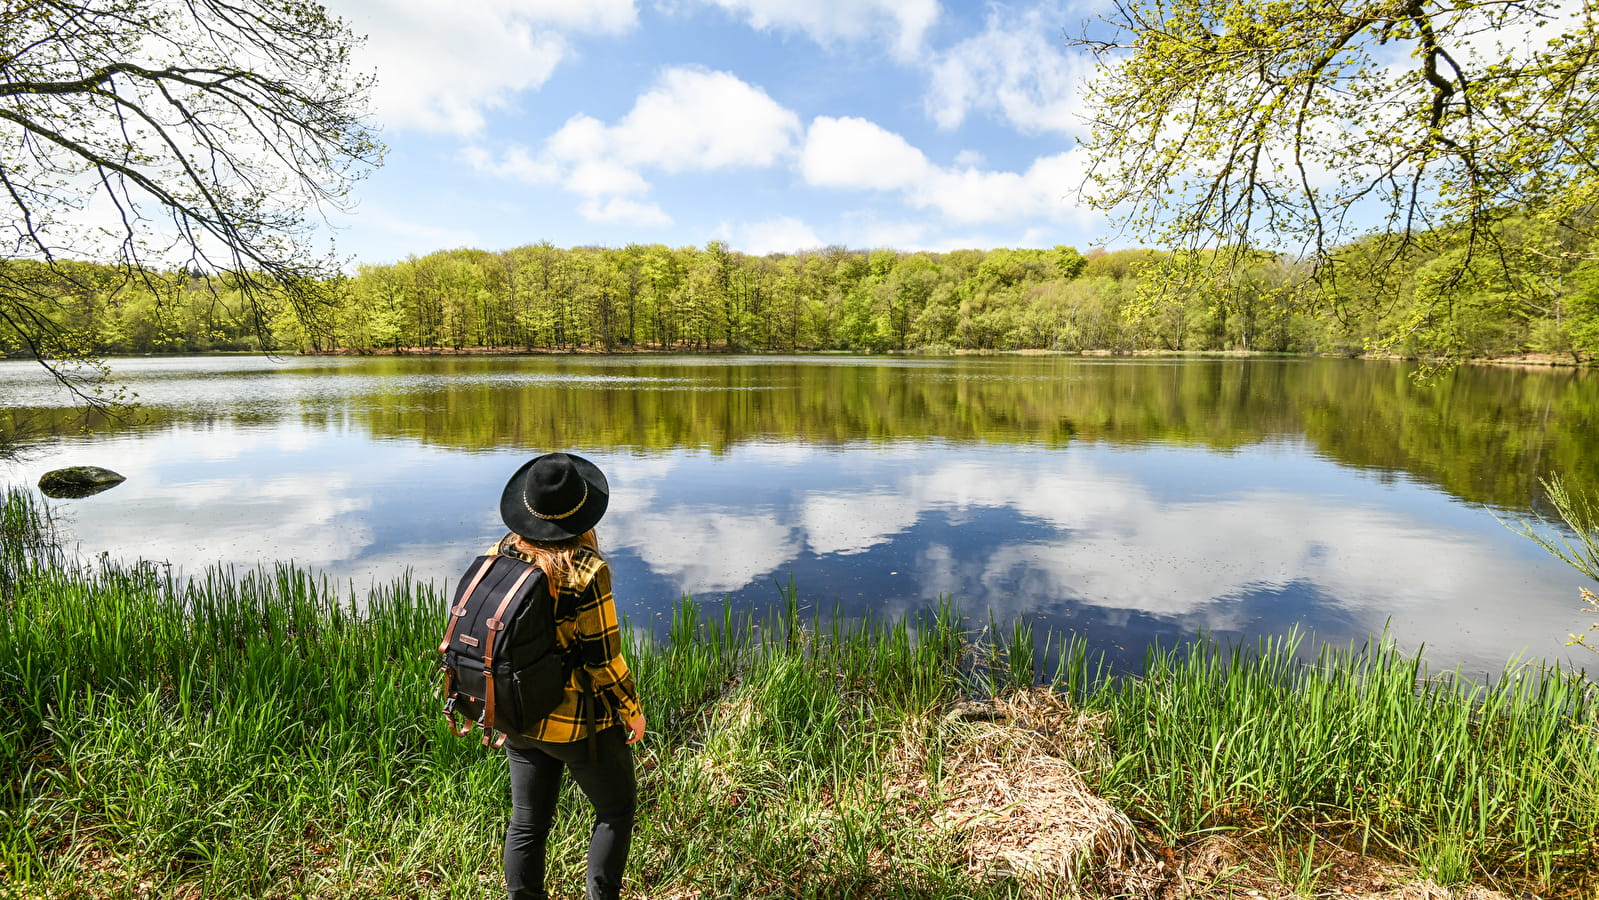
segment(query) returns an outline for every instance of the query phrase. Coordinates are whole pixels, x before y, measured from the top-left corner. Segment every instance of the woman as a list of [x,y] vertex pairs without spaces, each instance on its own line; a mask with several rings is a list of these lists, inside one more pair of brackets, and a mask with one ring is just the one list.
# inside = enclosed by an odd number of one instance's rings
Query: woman
[[[596,812],[587,858],[586,897],[590,900],[618,899],[634,821],[636,788],[631,746],[644,736],[645,720],[633,678],[621,653],[620,629],[610,588],[610,572],[598,549],[594,529],[608,505],[608,482],[594,463],[574,454],[552,453],[531,459],[513,475],[503,491],[500,512],[510,532],[490,552],[531,562],[544,571],[554,600],[557,641],[564,649],[576,645],[581,663],[567,682],[565,699],[551,714],[521,735],[506,736],[513,809],[504,844],[504,873],[510,900],[545,900],[545,854],[563,774],[568,769]],[[585,694],[594,701],[592,735]]]

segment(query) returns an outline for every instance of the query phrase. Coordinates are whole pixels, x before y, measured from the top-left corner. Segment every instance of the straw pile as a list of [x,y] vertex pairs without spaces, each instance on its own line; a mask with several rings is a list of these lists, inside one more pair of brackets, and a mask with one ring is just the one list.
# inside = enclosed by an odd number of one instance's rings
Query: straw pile
[[1149,869],[1149,862],[1126,815],[1088,789],[1077,768],[1098,753],[1102,715],[1076,711],[1050,690],[1025,691],[986,703],[957,705],[944,718],[947,746],[943,762],[944,804],[936,818],[941,825],[965,834],[968,868],[991,877],[1011,876],[1049,893],[1073,887],[1091,867],[1132,871]]
[[[1314,881],[1310,886],[1286,883],[1280,847],[1264,836],[1247,833],[1206,837],[1182,846],[1166,847],[1154,833],[1139,832],[1123,812],[1093,792],[1080,774],[1109,763],[1103,739],[1104,713],[1080,711],[1049,689],[1034,689],[987,701],[959,703],[930,716],[906,716],[890,724],[897,734],[878,745],[882,804],[873,808],[898,820],[902,827],[925,827],[954,838],[968,871],[982,879],[1016,879],[1025,898],[1110,897],[1156,900],[1275,900],[1310,895],[1359,900],[1512,900],[1505,895],[1481,886],[1443,887],[1422,877],[1415,869],[1356,853],[1329,842],[1312,842]],[[763,755],[747,756],[748,732],[762,720],[757,697],[734,690],[712,706],[707,744],[674,762],[697,771],[696,788],[705,801],[716,805],[776,804],[787,812],[766,823],[825,849],[837,836],[838,820],[850,794],[843,784],[823,786],[799,804],[783,797],[787,778],[780,763]],[[701,894],[694,886],[663,886],[636,896],[643,900],[692,900]],[[894,869],[891,849],[873,850],[871,866]]]

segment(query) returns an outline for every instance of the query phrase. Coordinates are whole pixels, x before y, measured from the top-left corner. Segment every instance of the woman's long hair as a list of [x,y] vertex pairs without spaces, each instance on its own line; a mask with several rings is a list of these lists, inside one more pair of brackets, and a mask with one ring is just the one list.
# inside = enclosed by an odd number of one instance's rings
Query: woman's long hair
[[515,536],[514,548],[529,557],[545,574],[553,590],[565,587],[570,581],[574,566],[574,557],[581,549],[587,549],[600,556],[600,552],[595,530],[591,529],[581,535],[560,541],[534,541],[519,535]]

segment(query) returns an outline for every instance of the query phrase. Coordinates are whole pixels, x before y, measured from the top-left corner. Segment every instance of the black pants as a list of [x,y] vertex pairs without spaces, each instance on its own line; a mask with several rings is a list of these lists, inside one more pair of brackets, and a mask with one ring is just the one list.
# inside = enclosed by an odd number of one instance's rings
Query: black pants
[[547,900],[544,883],[546,850],[564,770],[570,768],[572,776],[593,807],[596,817],[587,854],[586,897],[590,900],[614,900],[618,898],[635,819],[636,785],[631,750],[619,725],[600,731],[593,739],[597,744],[595,761],[590,761],[588,740],[566,743],[520,740],[516,746],[507,745],[513,809],[504,844],[504,868],[509,900]]

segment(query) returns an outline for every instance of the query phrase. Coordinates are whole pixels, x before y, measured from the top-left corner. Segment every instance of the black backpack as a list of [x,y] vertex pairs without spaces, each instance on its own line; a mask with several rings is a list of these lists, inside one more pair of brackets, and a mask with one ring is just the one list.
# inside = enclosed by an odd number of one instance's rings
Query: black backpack
[[554,617],[554,599],[544,572],[530,562],[499,555],[477,557],[459,581],[439,651],[443,656],[440,668],[445,673],[443,711],[455,735],[466,736],[479,727],[484,745],[502,746],[507,733],[524,734],[562,704],[567,683],[577,660],[558,645]]

